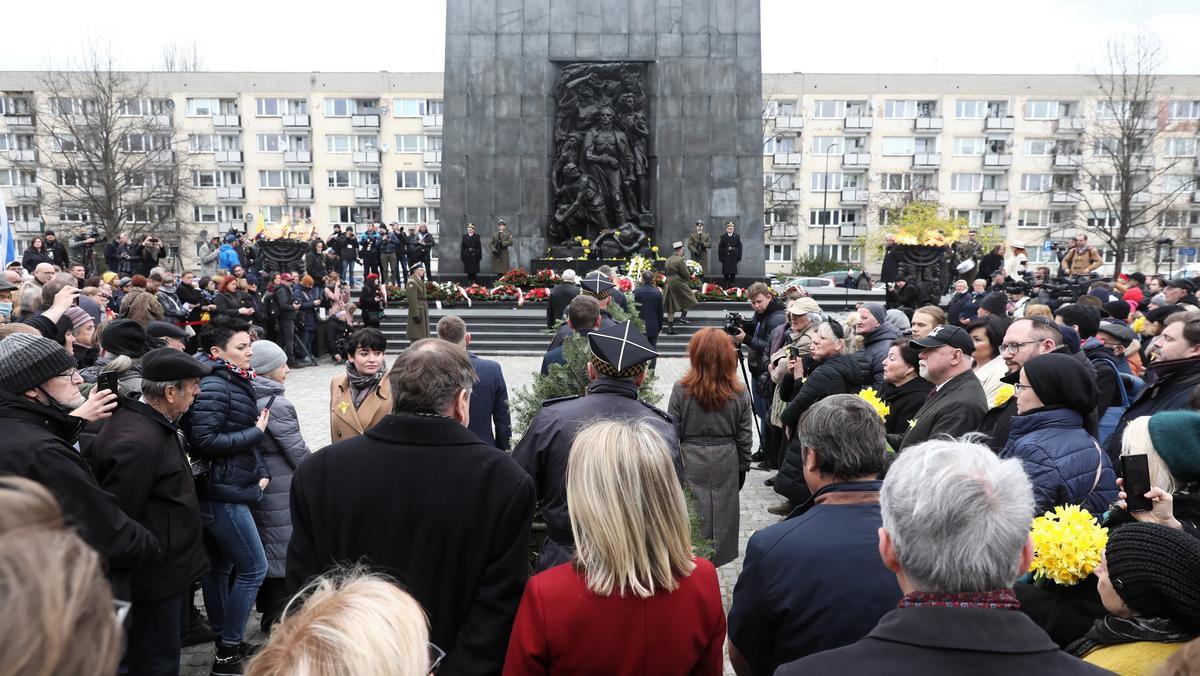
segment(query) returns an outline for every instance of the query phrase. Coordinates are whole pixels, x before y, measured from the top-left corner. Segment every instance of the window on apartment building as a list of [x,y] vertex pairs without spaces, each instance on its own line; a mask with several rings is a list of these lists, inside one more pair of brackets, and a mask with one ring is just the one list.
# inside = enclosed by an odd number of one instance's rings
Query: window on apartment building
[[85,210],[73,209],[67,209],[59,212],[59,219],[61,222],[76,223],[85,223],[91,220],[89,212]]
[[969,226],[996,225],[1003,224],[1004,218],[1004,214],[1003,210],[995,209],[951,209],[949,214],[952,219],[964,219]]
[[311,172],[308,170],[292,170],[287,172],[287,185],[290,187],[311,187]]
[[1086,220],[1087,228],[1101,228],[1106,229],[1119,227],[1119,216],[1114,212],[1110,212],[1106,210],[1098,210],[1089,213]]
[[300,134],[286,135],[286,143],[285,150],[296,151],[311,151],[311,140],[308,135]]
[[814,192],[833,191],[837,191],[842,189],[842,174],[838,173],[832,173],[816,172],[810,175],[810,190]]
[[815,155],[841,155],[844,151],[844,138],[837,136],[816,136],[812,138],[811,146],[811,152]]
[[861,247],[854,245],[841,244],[825,245],[814,244],[809,246],[808,252],[809,258],[823,258],[839,262],[848,263],[858,263],[861,259]]
[[56,185],[66,187],[78,187],[90,185],[90,177],[87,171],[65,170],[56,170]]
[[1056,212],[1052,210],[1023,210],[1018,211],[1017,228],[1044,228],[1050,225],[1049,219],[1052,214],[1062,212]]
[[439,208],[435,207],[397,207],[397,220],[403,224],[419,224],[423,223],[433,226],[439,221]]
[[219,222],[225,222],[232,223],[239,222],[244,220],[244,210],[242,206],[238,205],[228,205],[219,207],[217,213]]
[[792,255],[792,244],[766,244],[766,260],[769,262],[789,262],[793,260]]
[[986,101],[972,100],[958,100],[955,104],[955,117],[959,119],[974,119],[986,117],[988,109]]
[[346,188],[351,187],[350,176],[351,171],[345,170],[331,170],[327,172],[327,187],[334,188]]
[[168,99],[133,98],[120,101],[118,105],[118,115],[125,117],[135,117],[147,115],[169,114],[172,102]]
[[902,156],[906,155],[910,156],[914,154],[916,145],[914,137],[884,137],[882,143],[882,154],[886,156]]
[[977,192],[983,190],[983,175],[978,173],[951,173],[951,191],[956,192]]
[[217,149],[223,151],[241,151],[241,138],[239,134],[223,134],[216,136]]
[[326,150],[330,153],[347,153],[351,152],[352,142],[352,137],[348,135],[326,135]]
[[288,137],[283,134],[257,134],[257,148],[258,152],[269,153],[281,153],[288,150]]
[[764,189],[779,192],[792,190],[794,187],[794,174],[788,173],[764,172]]
[[1189,192],[1195,189],[1199,184],[1195,176],[1187,174],[1165,174],[1162,178],[1162,191],[1167,194]]
[[1188,209],[1186,210],[1167,210],[1162,212],[1160,216],[1160,223],[1162,227],[1167,228],[1193,227],[1200,226],[1200,211],[1196,210]]
[[884,118],[915,118],[917,115],[917,100],[900,100],[890,99],[885,101],[884,112]]
[[1049,174],[1025,173],[1021,175],[1021,190],[1025,192],[1041,192],[1051,190],[1053,175]]
[[777,136],[768,138],[764,140],[764,155],[769,155],[777,153],[790,153],[795,152],[795,143],[793,138],[787,137],[779,137]]
[[985,139],[981,137],[955,137],[953,140],[954,155],[959,156],[977,156],[984,154],[985,144]]
[[[1115,250],[1106,247],[1099,249],[1105,264],[1111,264],[1115,263]],[[1127,263],[1137,260],[1137,247],[1128,247],[1122,259]]]
[[912,174],[904,173],[886,173],[880,175],[880,188],[882,192],[908,192],[912,187]]
[[1057,141],[1054,139],[1036,138],[1026,139],[1025,148],[1025,155],[1030,156],[1049,156],[1054,155]]
[[32,109],[29,98],[23,97],[5,96],[7,97],[0,97],[0,115],[29,115]]
[[223,171],[217,172],[218,185],[225,186],[243,186],[242,172],[238,170],[227,170]]
[[284,174],[286,173],[282,170],[259,170],[259,187],[265,189],[281,189],[285,187]]
[[1168,157],[1195,157],[1197,149],[1197,140],[1193,137],[1170,137],[1163,140],[1164,155]]
[[1098,192],[1116,192],[1119,188],[1119,183],[1118,176],[1113,173],[1108,175],[1100,175],[1092,176],[1090,182],[1090,190]]
[[405,135],[397,134],[395,137],[395,149],[397,153],[414,153],[422,151],[422,135]]
[[441,151],[443,148],[443,137],[440,135],[429,135],[424,137],[425,139],[425,150],[430,151]]
[[1025,109],[1025,118],[1033,120],[1042,120],[1057,119],[1059,116],[1059,107],[1057,101],[1040,100],[1031,100],[1026,102]]
[[207,188],[218,186],[217,172],[213,171],[192,171],[192,186],[198,188]]
[[266,223],[277,223],[282,220],[283,216],[287,213],[287,209],[285,206],[277,205],[265,206],[260,209]]
[[1100,100],[1096,102],[1096,118],[1108,120],[1125,118],[1128,114],[1130,110],[1129,102],[1123,101]]
[[376,186],[380,186],[380,176],[379,172],[371,171],[355,171],[352,176],[353,185],[357,187]]
[[186,101],[186,115],[189,117],[209,117],[218,114],[220,107],[219,99],[207,98],[188,98]]
[[845,100],[813,100],[813,113],[812,117],[815,119],[836,119],[845,117]]
[[324,100],[324,113],[326,117],[348,117],[356,113],[357,110],[354,99],[344,98],[328,98]]
[[189,148],[192,153],[210,153],[215,151],[217,143],[217,139],[216,135],[210,134],[193,134],[189,136]]
[[1168,103],[1168,118],[1174,120],[1187,120],[1200,119],[1200,101],[1173,100]]
[[809,226],[832,226],[844,224],[853,224],[861,221],[861,213],[859,210],[847,209],[810,209],[810,213]]
[[378,137],[374,135],[354,135],[355,150],[360,152],[378,150]]
[[287,100],[279,98],[256,98],[256,117],[279,117],[283,115],[286,110]]
[[418,117],[426,115],[437,115],[443,113],[443,101],[439,99],[428,99],[400,98],[393,100],[393,116],[398,118],[403,117]]
[[213,205],[197,205],[193,207],[193,221],[201,223],[214,223],[218,222],[218,207]]

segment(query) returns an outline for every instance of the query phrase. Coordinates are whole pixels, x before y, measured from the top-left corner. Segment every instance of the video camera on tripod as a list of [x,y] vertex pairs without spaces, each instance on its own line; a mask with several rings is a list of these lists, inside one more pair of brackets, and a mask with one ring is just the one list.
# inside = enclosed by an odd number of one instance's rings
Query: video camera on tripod
[[753,323],[738,312],[726,312],[722,329],[729,335],[735,335],[740,331],[748,333],[751,326]]

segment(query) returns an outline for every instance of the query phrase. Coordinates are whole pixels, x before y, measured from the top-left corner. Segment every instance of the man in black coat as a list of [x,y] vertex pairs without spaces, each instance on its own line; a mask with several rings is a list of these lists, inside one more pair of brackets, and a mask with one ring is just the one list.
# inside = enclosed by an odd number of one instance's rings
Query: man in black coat
[[280,284],[274,289],[274,297],[277,308],[276,322],[278,343],[283,349],[287,359],[287,366],[293,369],[302,367],[295,361],[294,352],[295,326],[296,317],[301,303],[296,296],[294,289],[295,278],[291,273],[285,272],[280,275]]
[[639,313],[644,323],[646,339],[655,347],[661,330],[664,313],[662,291],[653,285],[653,273],[649,271],[644,271],[641,277],[641,282],[633,291],[634,297],[639,306]]
[[933,392],[913,419],[912,425],[895,448],[900,450],[943,434],[955,437],[977,430],[987,408],[987,401],[981,383],[972,370],[973,362],[969,355],[975,350],[972,338],[963,328],[941,324],[922,339],[911,341],[909,346],[920,352],[920,360],[925,366],[925,378],[934,384]]
[[363,435],[324,448],[301,464],[293,477],[290,500],[294,531],[288,548],[287,581],[290,591],[298,591],[306,581],[345,561],[361,561],[390,576],[417,599],[430,618],[430,641],[447,653],[438,676],[463,676],[501,672],[511,629],[528,574],[529,535],[535,504],[533,483],[508,454],[483,442],[466,427],[469,415],[469,394],[475,378],[466,350],[437,339],[421,339],[399,355],[390,372],[394,412]]
[[358,251],[359,247],[359,242],[351,227],[349,227],[338,241],[338,253],[341,260],[341,279],[353,286],[355,286],[354,274],[355,268],[359,255]]
[[475,284],[479,270],[482,257],[482,244],[474,224],[468,222],[467,231],[462,237],[460,245],[460,259],[463,264],[465,273],[469,284]]
[[51,230],[47,230],[44,234],[43,241],[46,251],[50,258],[52,263],[63,271],[67,271],[70,266],[70,260],[67,249],[63,242],[57,239],[55,232]]
[[580,288],[576,282],[576,275],[573,270],[567,269],[562,273],[561,280],[551,291],[547,305],[547,328],[553,328],[558,321],[562,319],[571,301],[580,294]]
[[123,511],[151,532],[162,546],[161,555],[136,567],[131,576],[132,607],[125,663],[131,674],[177,674],[179,669],[181,633],[186,632],[191,600],[191,584],[210,567],[202,543],[202,520],[184,438],[178,431],[177,421],[190,407],[199,389],[199,378],[211,372],[211,367],[180,351],[165,347],[147,352],[141,361],[142,401],[126,400],[103,426],[92,447],[90,462],[101,488],[116,496]]
[[718,245],[718,256],[722,266],[723,279],[726,284],[734,284],[738,270],[738,265],[742,257],[743,249],[740,236],[736,234],[734,225],[731,221],[725,225],[725,233],[720,239]]
[[[1034,514],[1026,506],[1032,502],[1033,490],[1020,462],[1001,460],[984,445],[939,439],[900,452],[888,470],[880,494],[882,524],[877,547],[884,566],[894,573],[903,596],[898,607],[885,614],[867,636],[854,643],[787,663],[773,673],[782,676],[805,674],[879,674],[883,673],[1001,675],[1023,674],[1094,675],[1111,673],[1061,651],[1048,634],[1023,612],[1012,588],[1018,576],[1028,570],[1034,553],[1029,531]],[[848,585],[856,582],[843,576]]]
[[116,405],[116,395],[95,389],[86,402],[77,389],[82,382],[73,358],[53,340],[18,332],[0,342],[0,436],[5,442],[0,448],[0,475],[10,474],[28,478],[46,486],[60,502],[67,521],[76,527],[80,536],[106,560],[117,598],[128,598],[128,574],[132,568],[158,554],[159,544],[152,534],[122,511],[117,498],[100,487],[84,459],[73,445],[86,420],[96,420],[109,415]]

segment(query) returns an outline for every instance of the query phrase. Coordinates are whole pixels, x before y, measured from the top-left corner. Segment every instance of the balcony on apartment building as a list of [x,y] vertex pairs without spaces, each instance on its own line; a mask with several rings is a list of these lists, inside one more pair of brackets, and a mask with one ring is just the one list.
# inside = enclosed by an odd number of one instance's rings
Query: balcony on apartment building
[[871,161],[871,157],[870,153],[843,153],[842,164],[844,169],[859,168],[866,168],[870,166]]
[[142,116],[144,121],[147,126],[161,128],[169,128],[173,126],[172,118],[170,114],[154,114]]
[[1131,163],[1136,170],[1151,170],[1155,168],[1155,157],[1150,155],[1134,155],[1131,159]]
[[913,155],[913,169],[935,169],[940,167],[942,158],[940,153],[917,153]]
[[366,185],[364,186],[356,186],[354,189],[354,196],[356,201],[361,202],[378,202],[380,199],[380,185]]
[[308,150],[289,150],[283,152],[283,160],[285,164],[312,164],[312,152]]
[[865,223],[861,224],[857,223],[844,223],[838,226],[838,239],[842,241],[857,241],[864,237],[868,234],[868,227]]
[[422,116],[422,125],[424,130],[440,130],[443,126],[443,114],[430,114]]
[[918,117],[914,119],[914,125],[913,130],[915,134],[938,134],[944,129],[944,119],[941,117],[934,117]]
[[218,164],[241,164],[243,161],[243,153],[239,150],[219,150],[214,152],[214,161]]
[[[1146,192],[1138,192],[1130,196],[1131,200],[1131,203],[1138,204],[1148,204],[1151,200],[1151,195]],[[1114,203],[1118,198],[1114,194],[1113,199]]]
[[1053,166],[1053,170],[1057,172],[1068,172],[1072,173],[1078,171],[1083,161],[1082,154],[1072,154],[1064,153],[1054,155]]
[[1006,170],[1012,167],[1013,159],[1012,153],[985,153],[983,156],[983,167],[986,169],[993,169]]
[[42,233],[42,225],[40,221],[26,220],[14,220],[9,222],[14,232],[19,233]]
[[352,126],[358,128],[379,128],[380,124],[380,116],[377,114],[356,114],[351,116]]
[[784,152],[782,153],[774,153],[772,156],[774,165],[778,167],[797,167],[801,165],[802,153],[798,152]]
[[236,114],[219,114],[212,116],[214,127],[227,128],[239,128],[241,125],[240,115]]
[[1010,199],[1010,192],[1006,190],[988,189],[982,191],[980,200],[983,205],[998,205],[1007,204]]
[[357,165],[376,165],[380,164],[380,154],[378,150],[361,150],[353,152],[353,163]]
[[1077,193],[1064,190],[1052,190],[1049,203],[1053,206],[1075,206],[1080,202],[1081,198]]
[[990,116],[985,119],[984,127],[985,131],[1000,132],[1010,132],[1014,130],[1015,126],[1015,118],[1012,116],[1005,115],[1003,116]]
[[794,189],[773,189],[770,191],[771,197],[771,201],[776,203],[785,202],[798,202],[801,198],[801,191],[793,188]]
[[873,127],[873,118],[869,116],[846,116],[844,119],[844,131],[848,133],[869,133]]
[[773,223],[765,225],[765,233],[769,238],[776,239],[780,239],[793,240],[798,237],[800,233],[800,229],[799,225],[790,223]]
[[1085,130],[1086,124],[1084,117],[1062,117],[1057,120],[1056,127],[1056,132],[1060,134],[1079,134]]
[[161,165],[168,165],[174,163],[176,159],[175,151],[171,150],[161,149],[147,153],[147,158],[149,163]]
[[284,114],[282,117],[282,123],[284,127],[293,128],[306,128],[310,127],[310,116],[307,114]]
[[286,193],[288,201],[313,201],[313,188],[310,186],[291,186],[286,188]]
[[428,167],[436,167],[442,164],[442,150],[427,150],[422,153],[423,164]]
[[11,191],[14,201],[38,201],[40,194],[40,187],[33,185],[18,185],[11,187]]
[[35,127],[35,116],[31,113],[23,114],[8,114],[0,117],[9,129],[30,128]]
[[804,121],[802,117],[798,116],[779,116],[774,118],[776,131],[801,131],[804,125]]
[[1134,131],[1145,132],[1156,130],[1158,124],[1155,118],[1138,117],[1132,120],[1132,127]]
[[432,201],[440,201],[441,193],[441,185],[434,185],[432,186],[427,186],[423,188],[423,192],[424,198],[427,202]]
[[244,186],[218,186],[216,189],[216,196],[218,200],[229,201],[240,201],[244,200]]
[[7,158],[12,162],[29,163],[37,162],[37,151],[33,149],[11,149],[7,151]]
[[840,191],[840,200],[842,204],[866,204],[869,199],[870,191],[863,189],[844,189]]

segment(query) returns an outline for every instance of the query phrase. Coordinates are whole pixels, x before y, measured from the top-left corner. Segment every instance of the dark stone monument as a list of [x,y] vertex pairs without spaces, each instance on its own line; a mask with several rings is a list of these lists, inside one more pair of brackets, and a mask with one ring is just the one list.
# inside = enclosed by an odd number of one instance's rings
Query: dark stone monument
[[922,305],[939,301],[948,283],[945,277],[947,252],[945,247],[913,245],[895,245],[891,251],[897,262],[898,278],[903,278],[916,285],[919,291],[919,301]]
[[758,0],[447,0],[447,16],[442,200],[438,254],[441,274],[461,275],[458,247],[466,223],[485,224],[479,234],[486,240],[493,234],[488,225],[503,217],[514,240],[511,265],[528,268],[554,248],[555,258],[579,254],[573,238],[590,239],[591,258],[624,258],[657,244],[665,256],[673,240],[686,240],[695,219],[704,219],[715,241],[726,221],[734,221],[746,247],[740,275],[763,275],[760,16]]

